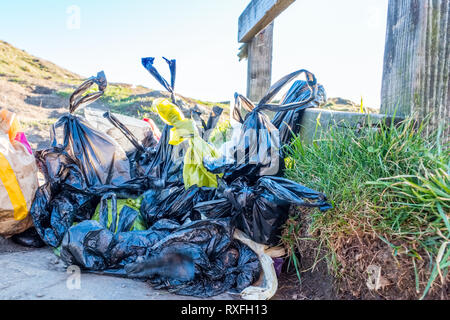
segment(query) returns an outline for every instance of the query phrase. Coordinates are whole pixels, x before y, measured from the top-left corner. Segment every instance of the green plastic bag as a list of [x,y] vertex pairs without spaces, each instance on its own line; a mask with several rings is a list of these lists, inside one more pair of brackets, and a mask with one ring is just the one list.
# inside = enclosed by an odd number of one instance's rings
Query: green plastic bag
[[159,98],[153,102],[153,109],[161,118],[165,123],[173,127],[170,132],[170,137],[169,144],[173,145],[177,145],[186,140],[190,143],[184,158],[183,176],[184,184],[186,189],[194,185],[201,187],[212,187],[217,188],[217,176],[222,176],[209,172],[203,165],[203,158],[206,156],[213,158],[219,158],[221,155],[218,150],[204,140],[200,136],[194,121],[190,119],[185,119],[182,113],[176,105],[172,103],[167,99]]
[[[139,212],[130,229],[125,231],[142,230],[147,230],[145,222],[142,216],[139,211],[141,206],[142,196],[136,199],[117,199],[117,213],[115,227],[116,225],[114,232],[117,232],[117,228],[119,224],[121,210],[126,206]],[[108,213],[107,228],[110,228],[113,221],[113,216],[112,199],[107,199]],[[100,222],[100,208],[101,204],[99,204],[96,209],[92,219],[93,220]]]

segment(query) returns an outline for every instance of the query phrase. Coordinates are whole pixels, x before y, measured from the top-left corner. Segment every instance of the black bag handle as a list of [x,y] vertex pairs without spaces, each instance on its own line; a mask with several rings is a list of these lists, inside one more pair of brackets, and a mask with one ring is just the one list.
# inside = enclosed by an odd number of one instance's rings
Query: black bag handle
[[242,95],[238,93],[235,93],[234,98],[235,98],[235,102],[232,115],[235,120],[241,122],[239,123],[244,123],[244,119],[242,116],[241,110],[243,109],[247,111],[248,112],[250,112],[254,110],[255,106],[249,99]]
[[[255,111],[268,110],[276,112],[282,112],[297,109],[302,107],[307,108],[309,103],[313,101],[316,97],[317,91],[318,89],[317,80],[314,74],[304,69],[300,69],[285,76],[271,86],[266,94],[252,110],[249,110],[254,104],[242,95],[235,93],[235,104],[243,107],[250,111]],[[271,104],[269,103],[282,88],[301,74],[305,74],[307,86],[311,92],[309,98],[301,101],[284,104]],[[242,119],[242,117],[238,109],[235,108],[236,117]]]
[[222,108],[218,106],[214,106],[210,114],[207,122],[205,128],[205,132],[203,135],[203,140],[208,141],[213,129],[216,128],[217,125],[223,112],[223,108]]
[[[69,111],[71,114],[75,112],[75,110],[81,106],[87,105],[99,99],[103,94],[107,86],[107,82],[106,77],[103,71],[100,71],[96,77],[92,77],[88,79],[79,86],[74,92],[71,96],[69,100]],[[99,91],[82,96],[93,84],[97,84]]]
[[[282,111],[286,111],[298,108],[307,104],[314,100],[315,96],[317,92],[317,80],[314,74],[304,69],[300,69],[287,75],[282,78],[269,88],[267,93],[261,100],[258,104],[255,109],[260,110]],[[307,85],[311,91],[310,98],[303,101],[285,104],[270,104],[269,101],[271,101],[280,90],[292,80],[299,76],[301,74],[305,74]]]
[[[103,195],[100,202],[99,215],[99,220],[100,224],[114,233],[116,229],[117,219],[117,197],[115,193],[111,192],[110,192]],[[110,226],[108,229],[108,206],[107,199],[111,199],[112,207],[112,221]]]
[[[103,94],[107,86],[107,82],[106,77],[103,71],[99,71],[96,77],[91,77],[85,81],[74,91],[69,100],[69,111],[71,115],[78,107],[87,105],[95,101],[100,98]],[[55,123],[51,126],[50,137],[52,147],[58,147],[56,139],[56,129],[64,125],[64,131],[67,132],[68,130],[68,122],[72,116],[70,115],[64,115]],[[92,85],[97,84],[99,91],[97,92],[91,93],[84,96],[83,95]],[[68,146],[69,140],[69,135],[65,135],[63,145],[61,146],[64,150]]]
[[130,141],[137,150],[141,152],[145,152],[145,148],[143,146],[138,140],[134,134],[122,123],[109,111],[108,111],[102,115],[111,122],[111,124],[121,131],[124,136]]
[[176,75],[176,59],[168,59],[164,57],[163,58],[167,63],[169,67],[171,76],[171,80],[170,84],[164,79],[154,66],[154,62],[155,58],[153,57],[146,57],[141,59],[142,60],[142,64],[149,72],[165,89],[171,93],[171,98],[173,103],[175,103],[175,95],[174,91]]

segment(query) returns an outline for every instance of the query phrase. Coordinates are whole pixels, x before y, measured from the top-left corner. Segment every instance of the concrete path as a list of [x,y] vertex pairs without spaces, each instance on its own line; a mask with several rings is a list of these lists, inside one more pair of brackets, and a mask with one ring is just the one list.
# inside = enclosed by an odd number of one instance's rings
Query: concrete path
[[[76,282],[72,281],[63,262],[54,254],[50,248],[35,249],[25,248],[0,237],[0,300],[14,299],[33,300],[43,299],[47,300],[58,299],[95,300],[99,299],[114,300],[189,300],[193,297],[174,295],[162,290],[154,290],[145,282],[136,280],[86,273],[82,273],[80,279],[80,289],[69,289],[66,283],[73,286]],[[235,300],[237,296],[224,294],[213,298],[219,300],[228,299]]]

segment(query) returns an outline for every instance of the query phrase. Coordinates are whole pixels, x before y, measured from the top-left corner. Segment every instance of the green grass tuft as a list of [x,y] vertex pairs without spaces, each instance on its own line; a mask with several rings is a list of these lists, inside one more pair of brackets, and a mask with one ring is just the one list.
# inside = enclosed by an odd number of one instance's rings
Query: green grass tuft
[[[297,136],[287,148],[288,157],[287,162],[286,177],[327,194],[335,209],[322,213],[316,211],[312,214],[311,233],[319,240],[327,244],[331,254],[329,261],[331,270],[338,276],[339,266],[335,257],[336,251],[332,240],[339,234],[350,235],[356,232],[375,234],[388,243],[395,243],[394,248],[406,248],[406,253],[414,259],[429,259],[434,268],[428,284],[421,295],[425,297],[432,284],[438,277],[443,278],[448,273],[450,249],[449,241],[450,235],[449,213],[450,209],[450,147],[439,142],[439,134],[426,140],[421,133],[427,122],[417,123],[412,117],[397,126],[384,124],[377,130],[369,128],[358,133],[347,129],[333,129],[325,133],[311,144],[306,146]],[[418,251],[427,253],[424,258]]]

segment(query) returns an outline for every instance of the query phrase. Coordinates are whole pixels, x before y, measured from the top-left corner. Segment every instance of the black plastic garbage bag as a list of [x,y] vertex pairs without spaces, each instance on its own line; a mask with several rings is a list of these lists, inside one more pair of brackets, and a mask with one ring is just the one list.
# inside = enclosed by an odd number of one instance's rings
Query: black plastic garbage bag
[[223,112],[223,108],[216,106],[213,107],[207,122],[206,122],[201,118],[202,112],[198,109],[197,104],[191,111],[191,117],[195,122],[198,128],[199,135],[204,139],[202,140],[208,141],[212,131],[217,125]]
[[148,226],[152,226],[157,221],[161,219],[169,219],[177,221],[179,223],[184,223],[188,218],[191,220],[198,220],[202,217],[193,213],[193,208],[196,203],[211,200],[215,193],[215,189],[206,187],[198,187],[195,185],[186,190],[185,189],[184,185],[177,184],[161,189],[150,189],[144,193],[140,211]]
[[[100,72],[97,77],[93,77],[84,82],[73,94],[70,98],[70,114],[61,117],[52,127],[51,135],[52,145],[49,149],[37,151],[35,155],[38,165],[46,180],[45,184],[38,189],[30,211],[37,232],[44,242],[50,246],[57,247],[70,226],[75,222],[90,219],[102,194],[118,188],[124,192],[143,192],[144,186],[143,181],[130,181],[129,165],[125,153],[112,138],[94,129],[81,118],[72,114],[77,108],[93,102],[101,97],[107,85],[104,73]],[[99,91],[83,95],[94,84],[98,85]]]
[[73,223],[82,221],[90,218],[93,213],[98,202],[98,196],[91,194],[69,190],[62,191],[53,195],[50,189],[50,184],[46,183],[37,190],[34,201],[30,210],[30,214],[32,217],[36,230],[43,241],[48,245],[54,247],[58,247],[64,235]]
[[[183,162],[185,154],[189,147],[189,142],[185,141],[175,146],[169,144],[171,126],[166,124],[164,128],[158,145],[148,153],[148,156],[141,157],[137,157],[140,167],[146,167],[145,172],[145,176],[149,176],[155,178],[159,178],[163,187],[167,184],[183,183]],[[183,109],[176,100],[174,91],[176,68],[176,61],[164,58],[169,66],[171,77],[170,85],[161,75],[154,66],[154,57],[142,58],[142,64],[149,72],[171,95],[172,103],[181,109]],[[217,124],[223,111],[221,107],[215,106],[212,111],[206,123],[201,117],[201,112],[198,108],[190,110],[191,116],[197,125],[200,136],[205,140],[207,140],[213,129]]]
[[97,271],[125,276],[126,274],[123,268],[126,264],[135,262],[140,257],[146,257],[149,253],[148,249],[161,239],[168,235],[179,227],[179,224],[172,221],[163,219],[159,221],[150,229],[143,231],[113,232],[112,229],[105,226],[105,219],[102,215],[99,221],[87,220],[71,227],[65,235],[61,244],[60,258],[68,264],[74,264],[79,266],[86,270]]
[[187,143],[182,143],[175,148],[174,146],[169,144],[170,136],[170,126],[166,125],[163,129],[159,143],[152,152],[152,156],[147,158],[150,160],[146,166],[145,176],[149,176],[159,180],[159,184],[161,188],[164,188],[166,184],[183,184],[183,165],[184,153],[188,146]]
[[96,221],[85,221],[70,228],[63,240],[61,250],[61,257],[65,263],[78,265],[84,269],[112,275],[126,276],[132,278],[147,278],[158,288],[165,288],[174,293],[202,297],[208,297],[223,293],[228,290],[239,292],[253,283],[258,279],[261,269],[257,255],[246,246],[232,238],[234,230],[230,225],[230,219],[210,219],[191,222],[181,226],[177,223],[166,219],[160,219],[147,231],[135,231],[114,233]]
[[176,59],[166,59],[164,56],[163,58],[167,63],[170,69],[171,79],[170,84],[161,75],[154,66],[154,62],[155,58],[153,57],[146,57],[141,59],[142,64],[145,68],[172,96],[172,102],[175,103],[175,94],[174,90],[176,77]]
[[[279,175],[282,171],[284,167],[284,160],[281,153],[281,142],[278,130],[263,111],[268,110],[278,112],[286,112],[292,110],[300,111],[311,106],[311,102],[315,99],[318,88],[317,82],[315,76],[311,73],[305,70],[299,70],[284,77],[272,86],[267,93],[255,107],[252,107],[252,103],[247,99],[241,95],[235,94],[236,104],[244,106],[247,110],[251,110],[246,116],[242,126],[237,144],[232,147],[231,154],[226,157],[220,158],[216,160],[212,159],[204,159],[204,166],[213,173],[224,173],[223,178],[229,183],[242,176],[246,176],[255,182],[259,177],[268,175],[273,176]],[[287,84],[301,74],[305,74],[307,79],[306,83],[311,93],[303,100],[285,104],[271,104],[270,102],[280,91]],[[241,117],[238,107],[234,109],[235,117]]]
[[[182,171],[183,165],[184,152],[187,148],[187,143],[182,143],[176,148],[172,145],[169,144],[171,127],[167,125],[164,126],[159,143],[151,152],[151,156],[145,157],[146,161],[141,162],[141,166],[146,166],[145,175],[160,179],[162,188],[167,183],[171,184],[174,183],[183,183],[183,175]],[[149,57],[147,58],[142,58],[142,64],[149,72],[171,95],[172,102],[177,105],[174,91],[176,72],[176,60],[164,59],[168,64],[170,70],[171,78],[170,84],[160,74],[154,66],[154,57]]]
[[[257,255],[246,246],[231,237],[234,230],[230,225],[229,219],[215,219],[211,220],[200,220],[183,225],[177,230],[154,245],[150,250],[151,254],[147,260],[126,267],[127,272],[130,277],[148,277],[157,289],[166,289],[175,294],[203,297],[208,297],[220,294],[228,290],[239,292],[253,283],[258,279],[260,272],[260,265]],[[183,266],[183,270],[170,267],[168,262],[175,259]],[[182,279],[174,276],[182,274]],[[161,267],[155,269],[155,265]]]
[[[88,187],[94,186],[115,185],[119,185],[129,180],[130,177],[128,160],[123,150],[114,139],[93,128],[83,119],[74,115],[75,109],[93,102],[101,97],[107,85],[104,73],[100,72],[97,76],[90,79],[85,82],[74,92],[70,98],[70,113],[61,117],[52,127],[51,133],[52,147],[58,150],[64,150],[78,166],[83,174]],[[82,96],[94,83],[98,85],[99,91]]]
[[[274,125],[279,131],[280,140],[282,145],[290,143],[291,139],[300,132],[301,127],[300,127],[303,115],[306,108],[314,107],[318,107],[327,101],[325,90],[322,85],[318,84],[317,88],[317,92],[313,100],[309,104],[294,110],[285,111],[276,113],[276,114],[272,121]],[[307,82],[302,80],[296,80],[285,96],[282,103],[284,105],[296,102],[308,100],[313,93]]]
[[112,114],[108,110],[103,116],[107,119],[128,139],[135,148],[136,149],[132,151],[127,155],[129,160],[130,166],[130,173],[132,178],[135,178],[145,176],[146,167],[154,156],[155,152],[155,148],[157,145],[157,141],[154,139],[152,130],[148,130],[144,141],[140,142],[131,131]]
[[201,203],[197,203],[194,207],[194,211],[209,218],[215,218],[232,217],[234,226],[247,234],[254,242],[270,245],[278,245],[280,240],[281,228],[288,218],[290,206],[294,205],[306,207],[317,207],[323,211],[330,209],[331,207],[326,201],[325,195],[284,178],[267,176],[261,178],[253,185],[247,177],[241,177],[237,179],[229,185],[221,183],[213,200]]
[[45,244],[41,239],[35,228],[30,228],[25,231],[19,234],[16,234],[11,237],[11,240],[15,243],[23,246],[28,247],[40,248],[45,246]]

